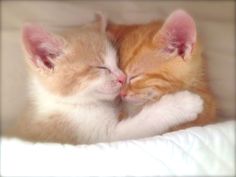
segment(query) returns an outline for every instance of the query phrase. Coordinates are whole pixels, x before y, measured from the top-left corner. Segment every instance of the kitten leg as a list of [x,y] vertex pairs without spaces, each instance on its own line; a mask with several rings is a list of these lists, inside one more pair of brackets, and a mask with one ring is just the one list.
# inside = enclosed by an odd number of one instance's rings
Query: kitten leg
[[188,91],[183,91],[173,94],[169,94],[162,97],[159,102],[153,104],[144,108],[139,114],[133,117],[124,120],[118,123],[117,124],[113,133],[110,140],[121,140],[138,138],[142,138],[155,135],[161,134],[165,132],[170,128],[185,122],[192,121],[196,119],[198,114],[203,111],[203,101],[201,97]]

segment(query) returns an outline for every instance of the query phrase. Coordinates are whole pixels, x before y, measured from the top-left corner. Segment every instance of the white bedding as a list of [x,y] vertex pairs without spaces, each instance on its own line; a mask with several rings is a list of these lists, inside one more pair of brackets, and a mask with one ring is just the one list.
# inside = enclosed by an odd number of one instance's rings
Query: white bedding
[[234,160],[235,154],[235,121],[228,121],[228,122],[211,125],[204,127],[196,127],[146,139],[109,143],[103,143],[92,145],[81,145],[77,146],[56,144],[48,144],[38,143],[34,144],[16,139],[2,139],[1,156],[1,172],[2,176],[175,176],[188,176],[193,175],[204,176],[208,175],[217,176],[235,176],[235,170]]

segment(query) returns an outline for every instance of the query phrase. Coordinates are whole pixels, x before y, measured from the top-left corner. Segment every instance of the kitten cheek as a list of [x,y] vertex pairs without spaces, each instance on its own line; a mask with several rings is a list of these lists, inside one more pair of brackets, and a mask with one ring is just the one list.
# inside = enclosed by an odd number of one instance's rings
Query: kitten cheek
[[114,94],[118,95],[120,91],[121,87],[121,85],[114,81],[109,81],[111,82],[107,82],[101,85],[101,87],[97,89],[100,93],[107,94]]

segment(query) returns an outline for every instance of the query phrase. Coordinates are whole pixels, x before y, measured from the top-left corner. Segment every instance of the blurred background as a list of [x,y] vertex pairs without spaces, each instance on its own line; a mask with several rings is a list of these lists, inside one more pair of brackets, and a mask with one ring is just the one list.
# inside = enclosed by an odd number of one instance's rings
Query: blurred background
[[111,20],[118,23],[144,23],[154,20],[166,18],[173,10],[181,8],[185,10],[191,14],[195,20],[197,25],[198,34],[203,44],[205,57],[208,61],[208,67],[209,79],[211,86],[219,101],[219,116],[225,119],[230,118],[235,118],[235,59],[235,1],[156,1],[152,0],[134,1],[130,0],[126,1],[107,0],[87,1],[58,1],[13,0],[9,1],[1,1],[1,11],[2,15],[1,24],[1,110],[2,126],[3,130],[9,126],[15,118],[19,117],[25,105],[27,97],[27,89],[26,85],[27,75],[23,59],[23,54],[21,50],[20,35],[20,29],[25,22],[36,22],[46,26],[49,29],[53,31],[59,30],[87,22],[92,20],[94,16],[94,12],[98,11],[102,12]]

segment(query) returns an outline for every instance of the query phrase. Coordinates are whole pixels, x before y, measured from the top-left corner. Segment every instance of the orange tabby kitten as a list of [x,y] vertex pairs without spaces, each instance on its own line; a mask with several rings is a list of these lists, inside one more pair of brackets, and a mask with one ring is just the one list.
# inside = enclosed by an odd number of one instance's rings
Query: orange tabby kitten
[[208,84],[205,72],[206,62],[202,56],[202,50],[197,39],[196,27],[193,19],[185,11],[177,10],[170,15],[164,23],[159,21],[141,25],[127,25],[109,24],[107,31],[114,41],[117,46],[120,60],[120,68],[127,74],[127,83],[120,96],[123,96],[125,105],[129,107],[129,114],[133,114],[138,112],[142,106],[160,99],[160,97],[166,94],[183,90],[188,90],[201,96],[204,101],[204,109],[197,119],[189,123],[185,123],[172,129],[175,130],[196,125],[204,125],[215,120],[216,116],[216,104],[213,96]]

